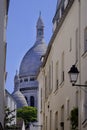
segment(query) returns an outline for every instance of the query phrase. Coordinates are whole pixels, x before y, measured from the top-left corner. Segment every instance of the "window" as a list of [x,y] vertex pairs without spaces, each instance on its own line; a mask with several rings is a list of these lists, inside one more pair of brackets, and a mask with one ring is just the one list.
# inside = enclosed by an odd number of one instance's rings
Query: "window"
[[55,76],[56,81],[56,89],[58,89],[58,83],[59,85],[58,76],[58,60],[56,63],[56,73],[55,71],[56,75],[55,74],[56,78]]
[[64,2],[63,1],[61,8],[61,12],[63,16],[64,10]]
[[46,130],[48,129],[47,124],[48,126],[47,121],[47,115],[46,118],[46,123],[45,124]]
[[28,82],[28,78],[26,78],[25,77],[24,82]]
[[69,119],[70,106],[70,100],[68,98],[66,101],[66,109],[67,119]]
[[[86,121],[87,119],[87,88],[85,86],[84,97],[84,117]],[[87,81],[86,80],[85,85],[87,85]]]
[[30,106],[34,107],[34,96],[31,96],[30,99]]
[[50,130],[52,130],[52,111],[50,109]]
[[87,28],[86,26],[84,33],[84,52],[86,52],[87,50]]
[[25,98],[28,104],[28,99],[25,95]]
[[48,80],[49,84],[48,82],[49,88],[49,94],[51,91],[51,65],[49,65],[49,72],[48,77],[49,75],[48,79],[49,81]]
[[78,107],[78,91],[76,91],[76,107]]
[[42,87],[41,89],[41,112],[42,110]]
[[53,60],[51,63],[51,91],[53,88]]
[[59,11],[59,17],[60,19],[62,14],[61,13],[61,8]]
[[72,38],[70,38],[70,48],[69,50],[71,53],[72,49]]
[[78,42],[78,30],[77,28],[75,34],[75,38],[76,50],[76,63],[78,60],[78,55],[79,57],[78,52],[78,47],[79,49]]
[[51,64],[49,66],[49,92],[51,92],[53,87],[53,62],[51,62]]
[[62,59],[61,63],[62,61],[61,65],[62,69],[61,67],[61,82],[65,81],[64,80],[64,51],[62,54]]
[[64,3],[64,8],[66,8],[68,4],[68,0],[65,0]]
[[20,83],[24,82],[22,81],[24,80],[20,79]]
[[38,29],[38,33],[37,34],[38,36],[42,36],[43,34],[43,29]]
[[49,69],[47,72],[47,94],[48,96],[50,91],[49,80]]
[[35,79],[35,77],[30,77],[30,81],[34,81]]
[[58,130],[58,110],[55,114],[55,130]]
[[47,83],[47,76],[45,76],[45,98],[47,98],[48,94]]
[[64,104],[61,108],[61,121],[65,122],[64,121]]
[[64,105],[62,105],[61,110],[61,123],[60,121],[61,130],[64,130]]

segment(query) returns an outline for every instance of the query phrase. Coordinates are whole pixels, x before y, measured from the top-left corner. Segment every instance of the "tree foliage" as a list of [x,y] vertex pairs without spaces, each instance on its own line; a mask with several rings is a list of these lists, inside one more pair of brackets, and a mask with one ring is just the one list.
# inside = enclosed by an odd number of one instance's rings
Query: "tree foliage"
[[20,118],[24,119],[24,120],[26,124],[30,122],[33,122],[37,120],[37,109],[35,107],[25,106],[27,107],[19,108],[17,111],[17,117]]
[[71,113],[70,118],[72,128],[72,130],[76,130],[78,127],[78,108],[77,107],[72,109],[70,115]]

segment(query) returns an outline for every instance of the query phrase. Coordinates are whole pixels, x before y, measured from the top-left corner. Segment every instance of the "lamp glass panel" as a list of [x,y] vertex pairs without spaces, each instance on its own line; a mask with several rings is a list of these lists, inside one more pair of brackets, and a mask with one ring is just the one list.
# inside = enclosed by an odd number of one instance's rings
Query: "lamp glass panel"
[[71,73],[70,76],[70,82],[75,83],[77,81],[78,75],[77,73],[73,73],[75,74]]

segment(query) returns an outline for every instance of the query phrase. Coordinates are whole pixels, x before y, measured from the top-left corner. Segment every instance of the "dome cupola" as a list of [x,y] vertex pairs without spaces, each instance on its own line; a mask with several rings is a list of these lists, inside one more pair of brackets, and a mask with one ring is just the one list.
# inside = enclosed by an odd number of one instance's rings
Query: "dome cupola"
[[44,26],[41,16],[41,11],[37,22],[36,29],[37,33],[36,38],[36,42],[38,40],[42,40],[44,37]]

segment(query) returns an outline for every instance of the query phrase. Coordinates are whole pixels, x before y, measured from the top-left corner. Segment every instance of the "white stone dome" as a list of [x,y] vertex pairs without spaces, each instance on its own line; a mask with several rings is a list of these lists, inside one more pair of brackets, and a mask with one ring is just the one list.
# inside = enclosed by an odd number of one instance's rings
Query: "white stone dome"
[[27,53],[26,53],[22,60],[19,71],[19,77],[32,76],[30,75],[34,76],[32,75],[36,76],[40,67],[41,63],[41,56],[43,56],[46,52],[47,46],[44,41],[44,25],[41,17],[41,13],[40,15],[37,22],[36,29],[37,34],[36,35],[36,41],[32,48],[31,47]]
[[47,46],[46,45],[44,42],[43,43],[37,44],[34,45],[25,55],[22,60],[19,71],[19,75],[20,77],[25,76],[33,75],[37,75],[39,67],[40,67],[41,63],[41,59],[40,59],[42,55],[44,55],[46,51]]

